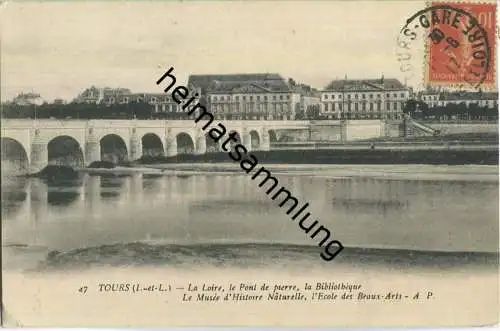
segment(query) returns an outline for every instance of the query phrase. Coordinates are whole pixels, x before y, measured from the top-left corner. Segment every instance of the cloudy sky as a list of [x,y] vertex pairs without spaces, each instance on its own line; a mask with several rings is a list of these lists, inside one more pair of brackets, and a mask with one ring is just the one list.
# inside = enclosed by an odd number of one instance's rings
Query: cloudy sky
[[[9,2],[1,8],[1,84],[2,100],[9,100],[20,92],[39,92],[46,101],[59,97],[70,100],[89,85],[126,87],[138,92],[160,92],[154,81],[172,65],[180,83],[184,83],[189,74],[275,72],[321,89],[331,80],[337,78],[378,78],[382,75],[397,78],[404,82],[396,56],[398,34],[406,19],[425,6],[423,1],[405,1],[223,1],[188,2],[184,1],[46,2]],[[423,82],[421,65],[407,84],[415,86]],[[416,67],[424,61],[415,54]]]

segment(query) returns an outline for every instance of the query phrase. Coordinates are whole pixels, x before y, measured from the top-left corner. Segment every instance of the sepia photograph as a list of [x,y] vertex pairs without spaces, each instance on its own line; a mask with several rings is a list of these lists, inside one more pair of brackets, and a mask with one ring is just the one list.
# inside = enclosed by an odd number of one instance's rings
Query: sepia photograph
[[5,1],[0,5],[1,246],[1,320],[4,327],[164,327],[173,326],[402,327],[483,326],[499,323],[499,177],[497,11],[496,1],[345,0],[317,1],[174,1],[95,1]]

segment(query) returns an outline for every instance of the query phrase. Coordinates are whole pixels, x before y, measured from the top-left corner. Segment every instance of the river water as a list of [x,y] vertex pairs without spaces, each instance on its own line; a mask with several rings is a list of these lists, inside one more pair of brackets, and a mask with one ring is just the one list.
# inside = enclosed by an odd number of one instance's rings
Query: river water
[[[311,238],[278,206],[250,176],[240,172],[225,173],[192,165],[187,169],[165,171],[161,174],[143,173],[116,176],[83,174],[80,181],[55,183],[33,178],[5,178],[2,182],[2,208],[5,267],[14,268],[60,267],[66,264],[82,267],[92,265],[167,264],[171,263],[187,265],[199,263],[219,264],[264,263],[281,258],[293,264],[301,264],[300,257],[325,265],[319,255],[322,251],[317,241]],[[391,263],[401,258],[408,265],[436,263],[441,265],[474,261],[487,261],[498,248],[498,186],[496,166],[411,166],[319,166],[275,167],[273,174],[279,178],[279,184],[291,191],[301,204],[308,202],[311,215],[332,232],[332,238],[339,240],[347,248],[335,259],[338,263],[363,259],[367,261]]]
[[[161,170],[141,169],[130,175],[130,169],[116,169],[106,176],[84,174],[78,182],[49,182],[38,179],[6,178],[2,179],[3,293],[6,324],[21,326],[116,326],[201,325],[363,325],[483,325],[496,322],[498,318],[498,166],[320,166],[265,166],[303,203],[310,203],[308,211],[325,225],[346,248],[331,262],[323,261],[320,256],[323,249],[300,228],[251,178],[236,167],[207,165],[171,165]],[[209,303],[184,301],[187,287],[213,284],[226,288],[248,284],[295,285],[304,291],[306,285],[323,283],[356,284],[359,289],[350,300],[339,299],[343,291],[324,290],[324,295],[338,294],[338,299],[313,302],[312,292],[301,302],[250,301]],[[138,284],[172,286],[172,292],[133,294],[129,292],[100,292],[101,284]],[[369,293],[398,299],[369,300]],[[83,285],[88,287],[88,293],[79,292]]]

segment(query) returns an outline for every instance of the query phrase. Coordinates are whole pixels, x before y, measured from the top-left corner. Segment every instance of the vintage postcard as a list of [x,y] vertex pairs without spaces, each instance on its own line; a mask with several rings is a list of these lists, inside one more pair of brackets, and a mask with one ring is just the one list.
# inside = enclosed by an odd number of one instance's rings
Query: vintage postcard
[[499,232],[497,30],[496,1],[449,1],[248,1],[6,1],[0,6],[1,34],[1,179],[2,325],[10,327],[239,326],[478,326],[498,324],[499,303]]

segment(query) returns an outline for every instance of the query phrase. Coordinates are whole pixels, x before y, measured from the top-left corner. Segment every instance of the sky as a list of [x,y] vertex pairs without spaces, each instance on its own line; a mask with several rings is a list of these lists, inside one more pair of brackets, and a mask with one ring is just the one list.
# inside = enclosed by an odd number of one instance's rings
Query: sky
[[[401,72],[396,56],[398,35],[406,19],[425,6],[424,0],[402,1],[203,1],[127,1],[9,2],[0,9],[1,33],[1,100],[10,100],[20,92],[37,92],[46,100],[57,98],[70,100],[90,85],[128,88],[135,92],[163,92],[154,82],[172,66],[179,84],[185,84],[189,74],[219,74],[272,72],[322,89],[334,78],[353,78],[398,78],[404,83],[405,74]],[[412,87],[422,85],[423,59],[416,49],[411,60],[415,63],[415,77],[406,82]]]

